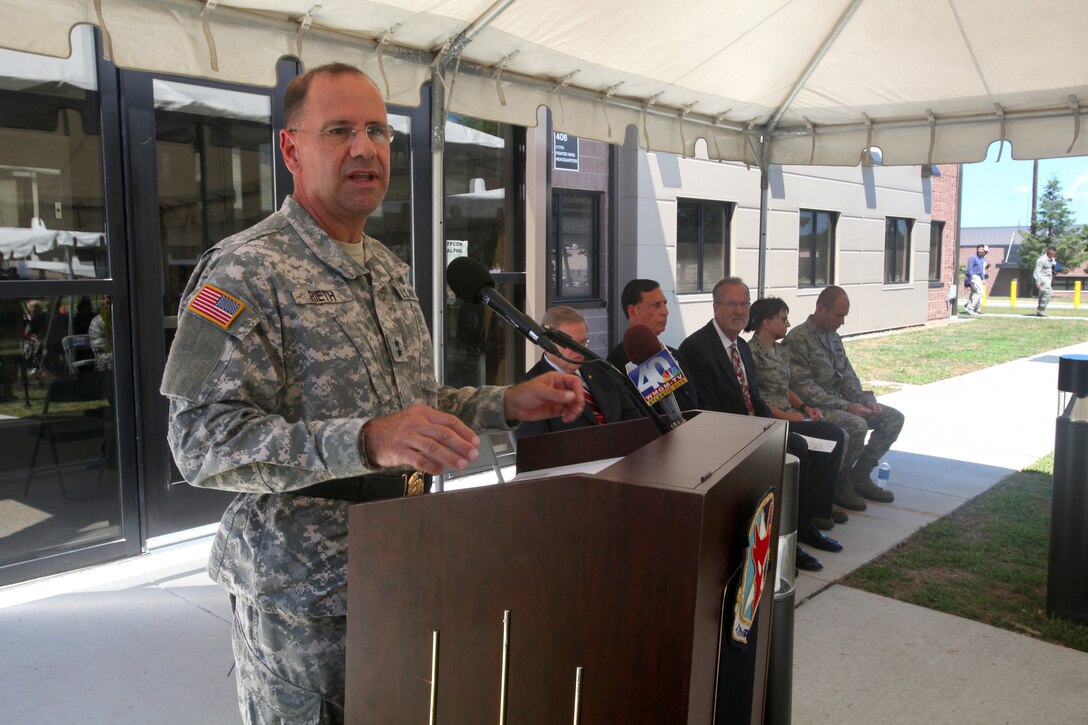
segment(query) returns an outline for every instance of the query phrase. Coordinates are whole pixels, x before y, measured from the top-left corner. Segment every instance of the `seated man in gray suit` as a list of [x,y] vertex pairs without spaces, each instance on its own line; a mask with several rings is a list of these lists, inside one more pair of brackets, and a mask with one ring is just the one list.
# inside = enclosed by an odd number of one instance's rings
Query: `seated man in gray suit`
[[[575,351],[560,346],[560,351],[567,360],[547,352],[521,379],[528,379],[554,370],[575,374],[581,377],[586,398],[586,405],[581,415],[568,424],[559,417],[544,420],[523,422],[514,432],[516,438],[588,426],[640,418],[644,415],[632,399],[631,392],[621,389],[620,383],[593,365],[582,365],[583,356]],[[561,331],[588,347],[587,323],[577,310],[566,306],[556,306],[547,310],[542,320],[542,324]]]

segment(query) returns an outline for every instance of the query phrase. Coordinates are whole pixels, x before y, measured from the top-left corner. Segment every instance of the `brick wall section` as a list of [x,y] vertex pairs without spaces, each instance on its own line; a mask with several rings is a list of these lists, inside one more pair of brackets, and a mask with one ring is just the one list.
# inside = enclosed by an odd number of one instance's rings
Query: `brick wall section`
[[[602,300],[608,300],[608,258],[607,253],[609,234],[608,220],[610,199],[608,194],[609,182],[609,145],[602,142],[580,138],[579,143],[579,171],[552,169],[552,189],[569,189],[601,192],[600,223],[600,256],[598,262],[600,266],[600,293]],[[586,319],[589,332],[590,348],[599,354],[608,355],[609,321],[607,307],[599,305],[575,305]]]
[[[948,285],[956,283],[957,276],[959,231],[958,227],[960,203],[959,194],[959,185],[961,166],[957,164],[943,164],[938,167],[942,175],[931,177],[931,220],[944,222],[942,246],[941,279],[942,285],[938,287],[930,287],[928,295],[928,320],[948,318],[949,310],[947,301]],[[928,245],[929,240],[925,238],[924,243]]]

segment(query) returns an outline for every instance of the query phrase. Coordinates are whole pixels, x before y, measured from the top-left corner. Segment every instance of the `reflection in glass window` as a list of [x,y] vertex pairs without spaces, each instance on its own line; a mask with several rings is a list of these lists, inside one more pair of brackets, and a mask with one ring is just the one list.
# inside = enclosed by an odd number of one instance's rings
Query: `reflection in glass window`
[[[0,451],[0,554],[0,567],[115,539],[122,536],[112,376],[109,361],[99,357],[110,353],[111,343],[105,348],[96,348],[90,331],[100,327],[103,315],[109,320],[108,297],[20,298],[0,297]],[[104,333],[111,340],[108,321]]]
[[831,212],[800,209],[799,215],[798,278],[798,288],[821,288],[832,284],[832,264],[835,242],[835,230],[838,214]]
[[164,283],[163,315],[176,316],[182,293],[200,255],[212,245],[259,222],[273,211],[273,140],[271,124],[271,100],[268,96],[155,79],[153,83],[155,107],[157,175]]
[[725,202],[678,199],[677,224],[677,292],[710,292],[718,281],[728,274],[728,251],[730,240],[730,223],[733,204]]
[[594,299],[598,297],[598,274],[600,215],[600,194],[594,192],[555,190],[553,196],[554,257],[550,260],[553,302]]
[[884,282],[888,284],[909,282],[909,266],[910,238],[914,220],[902,218],[886,217],[885,257],[885,277]]
[[[444,224],[447,261],[457,256],[467,256],[479,262],[496,277],[498,292],[520,308],[524,303],[524,281],[503,280],[500,275],[524,271],[524,235],[513,231],[523,225],[517,205],[522,204],[507,190],[519,188],[524,171],[523,151],[515,141],[520,131],[509,125],[451,114],[446,125],[444,178],[446,191]],[[511,327],[481,306],[454,299],[451,294],[447,297],[445,341],[445,383],[452,386],[511,383],[518,371],[519,340]]]
[[945,221],[932,220],[930,225],[929,268],[929,279],[932,281],[940,281],[941,277],[942,259],[942,244]]
[[68,59],[56,59],[0,50],[0,279],[93,279],[110,277],[105,237],[100,118],[92,31],[83,26],[72,33],[73,54]]

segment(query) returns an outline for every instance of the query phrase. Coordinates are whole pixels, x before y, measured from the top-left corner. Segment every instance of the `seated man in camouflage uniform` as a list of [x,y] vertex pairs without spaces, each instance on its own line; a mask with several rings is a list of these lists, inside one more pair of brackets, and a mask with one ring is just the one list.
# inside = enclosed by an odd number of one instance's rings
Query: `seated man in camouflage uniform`
[[554,371],[513,387],[448,388],[435,382],[430,338],[406,264],[363,230],[369,216],[379,208],[389,183],[391,129],[380,92],[373,82],[353,66],[337,64],[315,68],[293,80],[286,90],[280,147],[295,187],[279,211],[254,227],[220,242],[203,255],[185,291],[161,390],[170,400],[169,442],[179,468],[192,485],[239,492],[225,512],[210,555],[209,574],[229,592],[234,615],[233,640],[240,708],[245,723],[340,723],[344,720],[347,581],[348,506],[354,502],[423,494],[426,475],[463,467],[478,457],[479,438],[470,430],[558,416],[573,421],[582,411],[581,382],[574,376]]
[[[890,504],[895,496],[871,481],[871,472],[898,437],[905,419],[897,409],[877,403],[872,391],[864,390],[846,354],[841,337],[836,333],[849,313],[850,301],[845,291],[836,285],[824,289],[818,297],[815,312],[786,336],[786,346],[789,354],[791,384],[804,403],[821,409],[825,419],[843,428],[850,438],[836,489],[835,502],[840,507],[858,511],[865,510],[866,504],[862,498]],[[869,429],[873,431],[867,444],[866,437]]]

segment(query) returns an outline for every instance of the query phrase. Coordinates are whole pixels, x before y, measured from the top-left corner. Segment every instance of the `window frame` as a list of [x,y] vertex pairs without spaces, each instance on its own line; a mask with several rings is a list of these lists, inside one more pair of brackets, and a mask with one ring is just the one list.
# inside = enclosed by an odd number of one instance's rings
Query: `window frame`
[[[797,289],[813,289],[822,288],[835,283],[835,256],[837,241],[837,225],[840,214],[834,211],[800,208],[798,215],[798,270]],[[821,284],[816,283],[816,255],[817,221],[820,214],[828,216],[829,238],[828,242],[827,259],[826,282]],[[811,267],[809,271],[808,284],[803,281],[800,268],[803,237],[800,230],[803,226],[801,222],[803,214],[810,214],[814,215],[809,249],[810,253]]]
[[[730,275],[730,251],[732,243],[732,219],[737,206],[735,202],[717,199],[704,199],[685,197],[677,197],[676,246],[676,294],[706,294],[712,292],[714,285],[721,279]],[[698,210],[698,235],[696,261],[696,289],[686,289],[681,287],[679,267],[680,231],[680,207],[685,204],[695,205]],[[722,274],[711,281],[704,280],[707,242],[705,238],[705,210],[711,206],[719,206],[723,209]]]
[[[915,220],[911,218],[887,216],[885,220],[884,261],[883,281],[885,285],[909,284],[911,280],[910,258],[912,245],[913,228]],[[904,222],[906,226],[903,242],[902,254],[900,256],[898,247],[899,233],[899,222]]]

